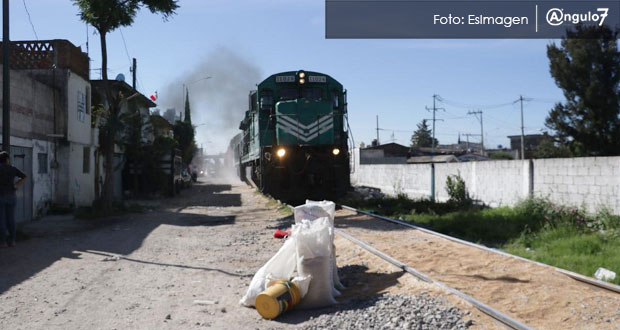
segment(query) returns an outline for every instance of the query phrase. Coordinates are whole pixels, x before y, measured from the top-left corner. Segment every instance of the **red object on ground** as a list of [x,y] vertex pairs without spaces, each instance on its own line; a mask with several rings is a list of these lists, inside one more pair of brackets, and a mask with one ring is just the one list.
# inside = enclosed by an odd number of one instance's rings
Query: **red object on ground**
[[291,231],[290,229],[284,230],[276,229],[276,230],[274,233],[274,238],[276,238],[281,239],[291,235]]

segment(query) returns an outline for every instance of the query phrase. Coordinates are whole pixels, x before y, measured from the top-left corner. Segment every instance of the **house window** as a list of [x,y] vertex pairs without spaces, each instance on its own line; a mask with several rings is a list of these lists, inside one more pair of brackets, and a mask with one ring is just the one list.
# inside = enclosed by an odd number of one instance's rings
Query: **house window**
[[85,95],[82,91],[78,91],[77,94],[77,111],[78,119],[80,122],[84,122],[85,118],[86,100]]
[[48,154],[46,153],[38,153],[38,173],[41,174],[47,174],[48,172]]
[[91,94],[90,87],[88,86],[86,87],[85,104],[85,112],[86,114],[90,114],[91,112]]
[[84,147],[83,150],[83,173],[89,173],[90,169],[90,147]]

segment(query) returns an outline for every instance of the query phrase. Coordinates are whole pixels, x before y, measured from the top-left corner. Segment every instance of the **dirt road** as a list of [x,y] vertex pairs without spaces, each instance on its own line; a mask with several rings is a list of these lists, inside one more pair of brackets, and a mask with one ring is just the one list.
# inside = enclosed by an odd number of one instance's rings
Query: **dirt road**
[[[264,198],[255,194],[246,186],[211,182],[183,191],[180,197],[163,200],[156,210],[131,216],[90,231],[32,239],[22,242],[17,248],[0,250],[0,329],[148,329],[207,328],[224,329],[235,323],[238,329],[271,328],[290,328],[291,325],[262,320],[254,309],[240,308],[238,301],[245,291],[252,274],[278,249],[280,243],[267,235],[282,219],[282,215],[266,205]],[[218,301],[212,305],[193,304],[195,300]]]
[[[339,307],[325,311],[291,311],[275,321],[263,320],[254,309],[241,307],[237,302],[245,292],[254,272],[278,250],[283,241],[272,238],[273,230],[289,226],[292,218],[286,218],[269,206],[267,200],[244,185],[210,181],[183,191],[179,197],[162,200],[155,210],[106,221],[104,225],[83,231],[35,237],[19,243],[17,248],[0,250],[0,329],[290,329],[308,324],[310,317],[325,313],[335,313]],[[342,281],[349,286],[341,300],[345,307],[347,300],[375,294],[382,291],[419,293],[431,289],[387,263],[339,238],[336,242]],[[470,309],[476,325],[481,326],[485,322],[481,314],[465,304],[459,304],[463,310]],[[218,301],[210,305],[195,304],[196,300]]]

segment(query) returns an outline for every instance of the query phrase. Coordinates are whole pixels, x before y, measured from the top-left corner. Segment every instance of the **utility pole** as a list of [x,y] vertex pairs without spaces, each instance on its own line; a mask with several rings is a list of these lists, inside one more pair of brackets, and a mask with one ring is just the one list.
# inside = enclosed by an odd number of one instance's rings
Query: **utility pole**
[[379,123],[378,114],[376,117],[376,140],[377,146],[380,145],[379,138]]
[[[137,62],[136,58],[133,58],[132,73],[132,86],[134,90],[138,90],[136,88],[136,79],[137,71],[136,73],[137,67]],[[143,87],[144,89],[144,86]]]
[[472,136],[470,137],[478,136],[478,134],[474,134],[466,133],[464,134],[462,134],[466,136],[466,148],[469,152],[469,137]]
[[519,99],[521,107],[520,106],[521,110],[521,158],[522,160],[525,159],[524,146],[524,129],[523,110],[523,97],[521,94]]
[[2,134],[3,140],[3,151],[10,152],[10,60],[10,49],[9,26],[9,0],[3,0],[3,45],[2,49],[3,55],[3,128]]
[[523,108],[523,104],[524,103],[522,102],[532,100],[528,98],[524,98],[521,94],[519,98],[519,99],[513,102],[513,103],[520,102],[521,114],[521,160],[525,159],[525,155],[524,136],[524,121]]
[[[484,143],[483,124],[483,112],[480,110],[476,111],[470,111],[466,114],[470,115],[472,114],[478,119],[479,119],[481,127],[481,151],[483,156],[485,153]],[[480,115],[480,118],[478,118],[478,115]]]
[[446,110],[443,108],[437,108],[436,105],[436,100],[441,97],[438,96],[440,95],[434,94],[433,97],[433,107],[431,108],[426,107],[427,112],[428,111],[432,111],[433,115],[432,122],[432,133],[433,131],[432,140],[432,153],[434,156],[435,152],[435,123],[437,121],[444,121],[441,119],[436,119],[436,111],[439,110]]

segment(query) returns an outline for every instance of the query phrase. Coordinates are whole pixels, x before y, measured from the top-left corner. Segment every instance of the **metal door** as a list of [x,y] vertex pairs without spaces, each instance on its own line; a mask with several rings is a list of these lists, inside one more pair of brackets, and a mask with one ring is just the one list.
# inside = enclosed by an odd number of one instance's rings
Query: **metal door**
[[12,165],[22,171],[28,178],[18,189],[16,193],[16,204],[15,213],[16,223],[32,220],[33,201],[32,200],[33,189],[32,162],[32,148],[15,147],[11,147],[11,165]]

